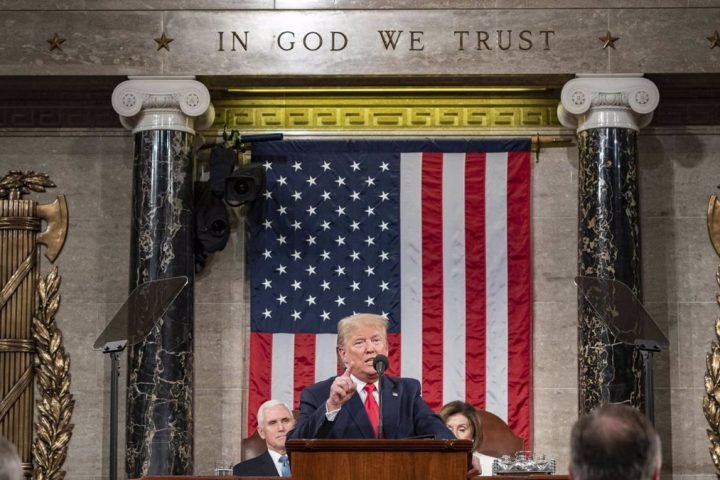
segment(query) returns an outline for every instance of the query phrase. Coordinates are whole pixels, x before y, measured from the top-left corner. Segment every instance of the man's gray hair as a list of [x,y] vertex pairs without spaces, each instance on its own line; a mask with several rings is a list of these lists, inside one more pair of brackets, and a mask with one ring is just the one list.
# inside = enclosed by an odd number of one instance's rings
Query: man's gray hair
[[0,480],[23,480],[23,475],[21,461],[16,448],[11,442],[0,435]]
[[292,410],[285,402],[278,400],[271,399],[263,403],[259,408],[257,414],[257,420],[258,426],[262,425],[264,420],[264,410],[267,408],[278,406],[280,405],[285,407],[288,411],[292,417],[293,415]]
[[574,425],[571,435],[571,455],[570,468],[575,480],[609,480],[626,479],[651,480],[656,470],[660,468],[662,463],[660,437],[646,416],[636,409],[625,405],[611,404],[600,407],[590,414],[581,417]]

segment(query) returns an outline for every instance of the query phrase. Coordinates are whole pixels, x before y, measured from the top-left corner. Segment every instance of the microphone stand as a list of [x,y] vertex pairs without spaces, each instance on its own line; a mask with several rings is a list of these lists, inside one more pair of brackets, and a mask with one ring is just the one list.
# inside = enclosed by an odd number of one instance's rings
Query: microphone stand
[[383,411],[382,407],[383,403],[382,396],[383,398],[382,391],[382,383],[384,372],[380,373],[379,371],[378,386],[379,397],[378,406],[379,411],[378,420],[378,439],[383,439]]

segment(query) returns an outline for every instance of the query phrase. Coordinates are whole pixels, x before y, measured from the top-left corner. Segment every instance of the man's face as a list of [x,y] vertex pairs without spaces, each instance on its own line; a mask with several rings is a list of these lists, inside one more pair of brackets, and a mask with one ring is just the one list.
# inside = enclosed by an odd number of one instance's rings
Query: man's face
[[262,424],[258,425],[258,434],[265,440],[268,447],[269,448],[279,453],[285,453],[285,443],[287,434],[294,426],[295,422],[292,414],[284,405],[278,405],[266,408],[263,410],[263,420]]
[[354,375],[361,380],[367,382],[374,382],[377,378],[377,373],[373,367],[373,359],[380,354],[387,356],[388,352],[386,333],[383,329],[370,325],[357,327],[346,336],[344,343],[340,348],[340,354],[345,366],[350,368],[350,373]]

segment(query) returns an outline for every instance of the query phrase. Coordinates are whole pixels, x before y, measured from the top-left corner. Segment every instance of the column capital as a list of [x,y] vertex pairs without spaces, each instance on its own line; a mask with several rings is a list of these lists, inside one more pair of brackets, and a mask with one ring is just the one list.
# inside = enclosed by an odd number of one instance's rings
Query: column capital
[[561,93],[561,102],[557,108],[558,117],[562,125],[571,128],[576,128],[577,133],[594,128],[616,127],[637,130],[648,125],[652,119],[653,113],[659,102],[659,91],[653,82],[645,78],[640,74],[577,74],[577,78],[568,81],[564,86]]
[[212,124],[215,114],[208,89],[201,82],[197,81],[191,76],[175,76],[171,77],[155,76],[130,77],[114,89],[112,96],[112,106],[119,115],[121,124],[135,133],[147,130],[176,130],[194,134],[196,128],[201,129],[207,128]]

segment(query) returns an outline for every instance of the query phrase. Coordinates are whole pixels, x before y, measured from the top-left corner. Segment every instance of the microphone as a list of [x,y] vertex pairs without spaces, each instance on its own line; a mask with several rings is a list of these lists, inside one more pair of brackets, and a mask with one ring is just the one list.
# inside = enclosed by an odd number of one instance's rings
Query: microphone
[[378,439],[383,439],[383,429],[382,388],[382,380],[389,363],[388,358],[384,355],[379,354],[373,360],[373,367],[379,375],[378,382],[378,399],[379,397],[378,408],[379,412],[378,417]]
[[382,377],[384,373],[388,366],[388,358],[384,355],[380,354],[373,358],[373,368],[377,371],[378,375]]

